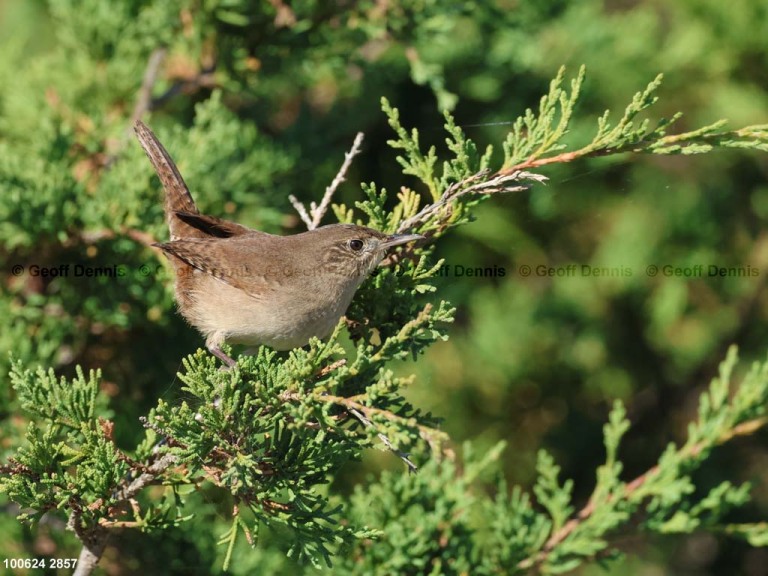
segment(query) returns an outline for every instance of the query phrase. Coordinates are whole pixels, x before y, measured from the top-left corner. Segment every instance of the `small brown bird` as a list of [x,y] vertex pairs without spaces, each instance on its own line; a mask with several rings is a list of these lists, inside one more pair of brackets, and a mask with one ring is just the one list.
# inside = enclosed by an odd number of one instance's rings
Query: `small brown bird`
[[165,191],[165,212],[170,234],[170,242],[155,245],[164,251],[176,271],[175,292],[179,310],[186,320],[205,336],[207,348],[230,367],[237,363],[220,349],[223,343],[255,346],[265,344],[280,351],[305,345],[312,336],[323,338],[329,334],[346,311],[357,288],[384,257],[389,248],[423,238],[419,235],[387,235],[370,228],[347,224],[329,225],[291,236],[272,235],[199,212],[185,183],[168,153],[146,125],[137,120],[135,127],[137,137],[158,174]]

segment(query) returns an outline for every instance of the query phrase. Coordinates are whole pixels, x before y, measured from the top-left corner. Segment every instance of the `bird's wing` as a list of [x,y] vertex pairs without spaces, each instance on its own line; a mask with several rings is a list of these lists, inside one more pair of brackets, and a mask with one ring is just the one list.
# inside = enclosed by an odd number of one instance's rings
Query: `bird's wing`
[[207,236],[219,238],[228,238],[245,234],[260,234],[260,232],[230,221],[198,213],[191,213],[182,211],[178,211],[174,214],[182,221],[203,233]]
[[262,299],[276,288],[276,280],[279,284],[279,277],[265,268],[263,259],[249,259],[241,244],[215,238],[191,239],[177,240],[155,245],[169,255],[179,259],[195,269],[212,276],[244,292],[257,299]]

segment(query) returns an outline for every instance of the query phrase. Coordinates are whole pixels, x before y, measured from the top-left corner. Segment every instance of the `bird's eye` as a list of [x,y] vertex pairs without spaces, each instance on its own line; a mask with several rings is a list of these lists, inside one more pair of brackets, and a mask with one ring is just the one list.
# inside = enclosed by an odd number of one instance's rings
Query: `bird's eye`
[[350,249],[356,252],[361,250],[363,248],[364,244],[362,240],[356,239],[351,239],[348,244]]

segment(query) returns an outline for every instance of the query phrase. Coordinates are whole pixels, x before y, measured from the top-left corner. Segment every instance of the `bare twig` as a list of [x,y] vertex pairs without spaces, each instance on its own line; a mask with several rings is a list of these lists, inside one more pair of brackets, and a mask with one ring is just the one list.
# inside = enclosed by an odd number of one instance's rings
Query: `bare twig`
[[140,119],[151,107],[152,100],[151,96],[154,85],[156,83],[160,68],[166,54],[166,49],[164,48],[156,48],[151,54],[148,60],[141,85],[138,92],[136,102],[131,115],[131,119],[124,132],[122,138],[113,141],[109,141],[106,146],[107,154],[104,163],[104,168],[110,168],[117,158],[121,150],[130,139],[135,122]]
[[178,458],[172,454],[165,454],[151,465],[147,467],[146,471],[144,472],[121,490],[115,493],[113,497],[114,500],[113,505],[126,501],[132,498],[144,488],[153,482],[163,473],[177,462]]
[[419,432],[420,437],[426,441],[435,453],[439,453],[443,455],[450,455],[448,450],[444,448],[444,443],[448,436],[442,431],[420,424],[409,418],[405,418],[390,411],[375,407],[367,406],[358,401],[358,398],[362,399],[364,395],[349,397],[344,397],[325,394],[320,394],[315,397],[322,401],[337,404],[344,407],[350,412],[357,411],[363,414],[367,418],[374,414],[381,416],[386,419],[394,422],[398,422],[407,427],[414,428]]
[[135,105],[131,116],[131,120],[126,130],[127,137],[131,136],[133,127],[137,120],[141,120],[145,113],[150,110],[152,103],[152,90],[156,82],[160,69],[162,63],[165,58],[167,50],[163,47],[154,50],[151,54],[146,67],[142,83],[138,95],[137,101]]
[[398,228],[398,233],[403,233],[428,220],[459,197],[469,194],[491,194],[523,191],[530,188],[530,184],[518,184],[523,180],[527,180],[542,183],[548,179],[542,175],[519,170],[509,173],[499,172],[487,178],[488,172],[480,172],[460,182],[454,183],[446,190],[438,201],[425,207],[415,215],[401,222]]
[[312,220],[303,204],[293,195],[289,195],[289,199],[292,204],[299,214],[299,215],[302,220],[307,226],[309,230],[313,229],[312,226]]
[[[375,425],[363,412],[369,414],[373,413],[382,415],[388,419],[405,421],[405,419],[385,410],[365,406],[356,400],[364,395],[349,397],[341,397],[324,394],[314,396],[319,400],[341,405],[367,427],[375,427]],[[389,439],[382,433],[376,433],[387,448],[399,457],[408,466],[409,472],[415,472],[419,468],[409,459],[408,454],[396,449]],[[416,425],[420,435],[432,446],[433,442],[432,436],[436,435],[437,431],[421,425]],[[285,392],[279,396],[283,402],[300,400],[300,395],[294,392]],[[335,367],[335,363],[328,368]]]
[[105,548],[108,534],[107,529],[100,526],[98,526],[90,532],[89,537],[85,538],[81,533],[77,535],[83,542],[83,546],[79,555],[76,568],[72,576],[87,576],[91,574],[97,565]]
[[[387,437],[387,436],[382,433],[377,433],[377,435],[387,448],[395,454],[407,465],[409,472],[414,473],[418,470],[417,466],[409,459],[408,454],[396,449]],[[359,411],[351,407],[348,411],[352,414],[366,426],[369,427],[375,427],[373,423]]]
[[334,193],[340,184],[345,180],[346,174],[355,156],[361,152],[361,146],[364,136],[363,132],[359,132],[356,136],[351,149],[345,153],[345,159],[337,174],[331,183],[326,189],[323,198],[318,206],[313,202],[310,203],[310,209],[308,213],[304,205],[293,195],[288,196],[290,201],[299,214],[302,220],[307,226],[309,230],[313,230],[319,226],[321,220],[328,208]]
[[102,241],[114,239],[119,235],[127,237],[139,244],[146,246],[151,246],[158,240],[153,236],[147,232],[127,227],[121,227],[119,231],[107,229],[103,229],[87,231],[83,231],[70,234],[65,243],[65,246],[70,246],[79,243],[90,245],[96,244]]
[[344,357],[322,368],[316,375],[317,379],[323,377],[340,367],[346,365],[347,361]]

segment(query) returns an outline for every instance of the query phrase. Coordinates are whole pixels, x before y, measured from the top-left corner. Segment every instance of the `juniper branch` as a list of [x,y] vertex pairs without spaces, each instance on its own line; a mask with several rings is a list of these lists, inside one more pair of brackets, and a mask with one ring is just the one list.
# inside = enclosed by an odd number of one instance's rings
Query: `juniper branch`
[[[87,576],[95,569],[104,551],[108,535],[108,526],[104,525],[105,518],[103,517],[95,524],[88,526],[81,526],[82,510],[79,506],[74,505],[67,527],[73,530],[81,542],[82,546],[74,576]],[[178,458],[171,454],[166,454],[149,466],[134,480],[125,479],[126,484],[116,491],[108,503],[109,509],[119,509],[123,504],[128,502],[146,487],[153,483],[169,468],[176,464]],[[89,509],[103,507],[106,502],[98,501],[89,507]]]
[[[598,506],[612,502],[619,498],[626,501],[630,500],[640,489],[660,472],[660,465],[655,465],[639,476],[624,485],[620,495],[610,495],[604,500],[600,501],[592,495],[585,506],[570,520],[565,523],[561,528],[552,534],[538,553],[518,563],[517,567],[523,570],[528,570],[545,563],[554,550],[592,516]],[[716,444],[722,444],[736,437],[750,435],[768,424],[768,417],[760,417],[742,423],[722,434]],[[678,455],[682,460],[691,460],[713,446],[703,442],[682,447]]]

